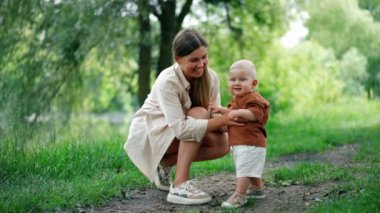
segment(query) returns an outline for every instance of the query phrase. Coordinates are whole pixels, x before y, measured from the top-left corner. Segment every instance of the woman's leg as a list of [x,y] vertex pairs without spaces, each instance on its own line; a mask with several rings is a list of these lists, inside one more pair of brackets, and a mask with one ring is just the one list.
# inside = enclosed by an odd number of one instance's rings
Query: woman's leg
[[[210,132],[206,134],[201,143],[192,142],[186,141],[182,141],[178,142],[176,138],[168,149],[164,157],[161,162],[165,166],[171,166],[176,164],[176,173],[174,182],[174,186],[177,186],[185,181],[189,180],[190,167],[192,162],[197,161],[202,161],[214,159],[221,157],[227,154],[229,150],[228,148],[227,135],[226,133],[214,132]],[[209,119],[209,114],[206,108],[200,107],[196,107],[189,110],[187,114],[192,117],[197,118]]]
[[[228,153],[229,149],[227,139],[227,134],[220,132],[213,132],[211,133],[206,133],[206,134],[201,144],[194,161],[202,161],[214,159],[222,157]],[[172,166],[177,163],[177,159],[180,142],[178,139],[174,139],[171,145],[170,145],[161,162],[162,166]],[[187,143],[197,143],[195,142],[184,142]]]

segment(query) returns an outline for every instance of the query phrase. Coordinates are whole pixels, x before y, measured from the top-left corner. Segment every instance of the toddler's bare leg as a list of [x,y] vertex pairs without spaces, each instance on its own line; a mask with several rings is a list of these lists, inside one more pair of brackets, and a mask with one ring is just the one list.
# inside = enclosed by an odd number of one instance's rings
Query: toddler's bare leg
[[262,178],[260,178],[252,177],[251,180],[251,184],[252,188],[256,189],[257,190],[262,190],[264,188],[264,184],[262,180]]
[[251,183],[251,178],[249,177],[238,177],[237,180],[236,190],[235,191],[240,194],[243,195],[245,195]]

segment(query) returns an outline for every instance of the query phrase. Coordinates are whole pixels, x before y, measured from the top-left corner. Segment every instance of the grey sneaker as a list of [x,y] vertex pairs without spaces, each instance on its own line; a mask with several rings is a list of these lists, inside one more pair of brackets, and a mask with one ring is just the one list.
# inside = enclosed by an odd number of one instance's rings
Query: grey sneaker
[[264,188],[260,190],[256,190],[256,189],[251,188],[249,189],[248,189],[246,194],[247,198],[252,198],[261,199],[265,198]]
[[240,194],[236,192],[235,192],[230,196],[227,201],[223,202],[221,206],[227,208],[237,208],[242,206],[247,203],[247,200],[245,196]]
[[157,168],[157,171],[155,177],[154,182],[157,188],[164,191],[169,191],[170,187],[170,174],[172,167],[163,167],[160,163]]
[[202,204],[210,202],[212,200],[211,196],[199,188],[199,187],[196,180],[188,180],[180,185],[179,187],[173,189],[173,185],[170,186],[170,190],[168,195],[167,197],[167,201],[171,203],[190,205],[191,204]]

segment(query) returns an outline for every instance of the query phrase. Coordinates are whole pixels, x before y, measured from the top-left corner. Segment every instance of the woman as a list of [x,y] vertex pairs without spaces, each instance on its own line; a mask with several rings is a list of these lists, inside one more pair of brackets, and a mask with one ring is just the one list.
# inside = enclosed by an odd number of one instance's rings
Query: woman
[[[160,73],[142,107],[136,113],[131,123],[128,138],[124,147],[131,160],[148,179],[154,182],[159,189],[169,191],[167,201],[172,203],[187,204],[200,204],[210,202],[211,196],[199,188],[195,180],[189,180],[190,167],[192,162],[209,160],[221,157],[228,153],[227,134],[216,131],[221,127],[230,125],[239,126],[244,125],[228,119],[228,113],[219,117],[211,118],[207,106],[210,101],[220,104],[219,81],[215,72],[207,67],[208,63],[207,49],[208,45],[204,38],[196,31],[192,29],[185,29],[177,34],[172,45],[173,56],[176,63]],[[176,164],[176,172],[174,182],[170,185],[170,170]]]

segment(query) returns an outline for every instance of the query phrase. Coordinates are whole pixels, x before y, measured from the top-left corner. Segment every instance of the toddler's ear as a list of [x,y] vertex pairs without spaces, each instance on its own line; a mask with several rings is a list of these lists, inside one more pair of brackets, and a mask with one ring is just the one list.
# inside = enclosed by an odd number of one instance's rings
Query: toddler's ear
[[258,80],[255,80],[252,82],[252,86],[255,87],[257,86],[258,82]]

